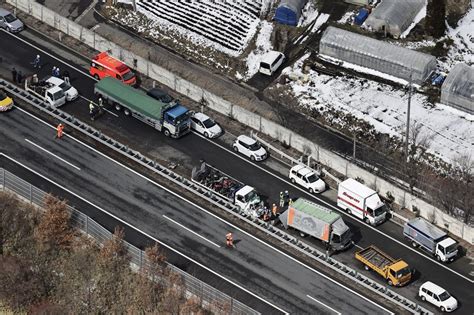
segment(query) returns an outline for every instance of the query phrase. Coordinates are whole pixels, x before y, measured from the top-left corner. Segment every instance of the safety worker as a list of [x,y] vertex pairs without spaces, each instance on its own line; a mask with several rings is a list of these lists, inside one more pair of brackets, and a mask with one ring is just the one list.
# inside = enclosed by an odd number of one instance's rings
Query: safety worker
[[280,196],[279,200],[279,204],[281,208],[283,208],[285,204],[283,192],[281,191],[279,196]]
[[294,201],[290,198],[288,201],[288,206],[291,207],[293,202]]
[[57,128],[57,138],[60,139],[62,137],[63,133],[64,126],[61,122],[57,127],[56,130]]
[[103,107],[103,101],[101,97],[98,99],[98,103],[99,107]]
[[284,193],[284,204],[287,205],[289,201],[290,198],[288,190],[287,189]]
[[91,101],[89,104],[89,112],[91,120],[94,120],[95,112],[95,108],[93,103]]
[[233,237],[231,232],[230,232],[226,234],[226,245],[227,247],[231,247],[235,246],[233,244]]
[[276,217],[278,213],[278,208],[276,204],[273,204],[272,209],[272,213],[274,217]]

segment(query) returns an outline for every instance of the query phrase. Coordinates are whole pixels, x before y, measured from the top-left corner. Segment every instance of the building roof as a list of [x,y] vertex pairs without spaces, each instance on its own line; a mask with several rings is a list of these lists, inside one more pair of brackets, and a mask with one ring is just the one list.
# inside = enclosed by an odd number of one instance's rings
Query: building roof
[[456,105],[463,108],[469,112],[474,113],[474,68],[463,63],[458,63],[452,68],[442,86],[441,102],[448,105]]
[[294,208],[311,216],[319,219],[329,224],[331,224],[340,218],[339,214],[331,210],[320,205],[303,198],[299,198],[293,202],[291,207]]

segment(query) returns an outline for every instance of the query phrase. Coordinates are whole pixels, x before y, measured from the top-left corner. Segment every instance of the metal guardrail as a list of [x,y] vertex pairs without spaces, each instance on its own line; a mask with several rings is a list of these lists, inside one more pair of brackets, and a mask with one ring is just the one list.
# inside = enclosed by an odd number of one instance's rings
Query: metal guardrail
[[416,314],[431,314],[433,313],[387,287],[330,257],[312,246],[262,220],[251,217],[240,209],[212,192],[202,187],[143,155],[139,152],[131,149],[127,146],[105,135],[101,131],[96,129],[68,114],[43,102],[16,86],[0,78],[0,86],[9,92],[33,106],[113,150],[143,166],[162,177],[204,199],[214,205],[235,216],[259,230],[275,238],[298,251],[339,273],[351,280],[410,312]]
[[[180,276],[187,295],[198,297],[203,303],[212,307],[215,311],[238,315],[259,315],[260,313],[200,280],[172,265],[167,262],[167,267]],[[44,201],[47,193],[39,189],[8,171],[0,167],[0,190],[4,191],[7,190],[11,191],[39,207],[44,207]],[[70,221],[72,226],[82,231],[93,238],[101,244],[110,239],[113,234],[89,217],[71,206],[67,206],[70,215]],[[140,268],[148,265],[148,260],[144,251],[125,241],[124,242],[132,263]]]

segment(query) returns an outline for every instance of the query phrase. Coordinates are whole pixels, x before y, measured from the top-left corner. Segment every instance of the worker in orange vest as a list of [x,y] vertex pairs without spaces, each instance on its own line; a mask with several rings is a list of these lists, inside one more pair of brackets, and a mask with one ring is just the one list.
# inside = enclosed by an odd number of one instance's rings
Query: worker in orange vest
[[64,126],[61,122],[57,127],[56,130],[57,128],[57,138],[60,139],[62,137],[63,133]]
[[226,243],[227,247],[234,247],[233,242],[233,237],[231,232],[230,232],[226,234]]

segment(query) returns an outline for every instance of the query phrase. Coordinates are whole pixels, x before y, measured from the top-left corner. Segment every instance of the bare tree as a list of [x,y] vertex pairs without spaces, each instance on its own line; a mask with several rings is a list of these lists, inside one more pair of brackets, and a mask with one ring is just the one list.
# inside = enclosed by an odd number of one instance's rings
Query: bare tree
[[422,134],[422,124],[416,122],[411,126],[410,139],[410,143],[408,153],[407,161],[405,171],[410,189],[410,193],[414,193],[414,187],[416,187],[426,170],[423,163],[426,156],[427,150],[430,148],[431,137],[428,133]]
[[459,207],[463,213],[463,218],[465,223],[470,223],[474,206],[474,193],[473,195],[474,187],[473,183],[474,179],[474,162],[472,159],[471,155],[460,155],[454,162],[457,173],[458,189]]

